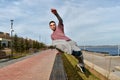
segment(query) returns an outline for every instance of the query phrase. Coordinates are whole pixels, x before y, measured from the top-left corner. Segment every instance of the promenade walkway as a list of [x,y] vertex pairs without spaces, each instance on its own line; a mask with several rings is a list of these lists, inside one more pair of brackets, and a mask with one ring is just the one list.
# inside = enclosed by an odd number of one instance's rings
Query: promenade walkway
[[97,53],[85,51],[83,51],[84,59],[85,59],[85,63],[90,67],[94,69],[98,72],[106,77],[110,80],[120,80],[120,70],[116,68],[116,67],[120,66],[120,56],[104,56],[96,55]]
[[50,74],[51,74],[55,59],[56,55],[58,52],[58,51],[54,49],[55,50],[51,49],[53,50],[46,50],[41,52],[40,54],[26,59],[15,63],[7,66],[0,69],[0,80],[49,80],[50,76]]
[[[6,66],[0,68],[0,80],[65,80],[67,79],[66,74],[64,71],[62,61],[58,51],[54,49],[48,49],[50,50],[41,51],[40,54],[38,53],[35,55],[27,58]],[[89,66],[91,68],[95,70],[105,77],[110,80],[120,80],[120,71],[116,67],[120,66],[119,60],[120,62],[120,57],[116,56],[104,56],[96,55],[96,53],[91,52],[83,51],[84,60],[85,64]],[[103,80],[107,80],[105,79],[100,79]],[[100,77],[99,75],[98,77]]]

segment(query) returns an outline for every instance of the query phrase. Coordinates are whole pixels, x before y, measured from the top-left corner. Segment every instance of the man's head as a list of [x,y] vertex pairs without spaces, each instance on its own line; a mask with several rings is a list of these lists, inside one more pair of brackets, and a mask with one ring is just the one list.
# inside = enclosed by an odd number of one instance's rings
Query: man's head
[[51,29],[51,30],[55,31],[56,29],[56,25],[55,21],[51,21],[50,20],[49,25]]

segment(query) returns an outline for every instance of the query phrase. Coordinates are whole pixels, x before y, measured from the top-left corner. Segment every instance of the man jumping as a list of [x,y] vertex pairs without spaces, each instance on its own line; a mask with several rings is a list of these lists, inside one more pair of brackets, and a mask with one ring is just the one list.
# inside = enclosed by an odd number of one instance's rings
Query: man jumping
[[59,22],[58,21],[58,25],[56,25],[55,21],[50,21],[49,24],[50,27],[53,32],[51,35],[52,43],[52,45],[57,46],[55,47],[69,54],[71,54],[77,58],[79,62],[77,65],[81,70],[81,72],[83,72],[84,74],[85,70],[83,59],[83,56],[81,50],[77,45],[76,42],[72,41],[70,38],[65,35],[64,30],[63,20],[62,19],[59,15],[56,9],[51,9],[51,11],[57,18]]

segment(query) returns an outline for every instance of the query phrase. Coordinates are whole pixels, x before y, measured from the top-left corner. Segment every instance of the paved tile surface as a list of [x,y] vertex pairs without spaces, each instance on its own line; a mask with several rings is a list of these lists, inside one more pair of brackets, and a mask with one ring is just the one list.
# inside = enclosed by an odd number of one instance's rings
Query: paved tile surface
[[0,68],[2,68],[14,63],[18,62],[25,59],[32,57],[36,55],[40,55],[41,50],[40,52],[30,54],[26,56],[20,58],[14,59],[8,59],[10,58],[6,59],[0,59]]
[[47,51],[42,51],[40,55],[32,56],[34,57],[28,58],[26,59],[15,63],[7,66],[0,69],[0,80],[49,80],[51,71],[52,71],[52,68],[54,63],[55,57],[58,52],[57,50],[45,50]]

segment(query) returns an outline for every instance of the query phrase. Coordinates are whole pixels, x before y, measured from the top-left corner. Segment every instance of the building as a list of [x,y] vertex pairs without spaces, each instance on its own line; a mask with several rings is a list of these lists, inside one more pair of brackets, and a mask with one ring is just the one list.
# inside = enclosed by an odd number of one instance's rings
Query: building
[[10,47],[11,40],[10,37],[9,33],[0,32],[0,46],[3,47]]

